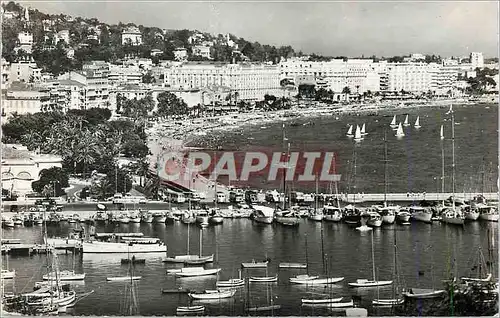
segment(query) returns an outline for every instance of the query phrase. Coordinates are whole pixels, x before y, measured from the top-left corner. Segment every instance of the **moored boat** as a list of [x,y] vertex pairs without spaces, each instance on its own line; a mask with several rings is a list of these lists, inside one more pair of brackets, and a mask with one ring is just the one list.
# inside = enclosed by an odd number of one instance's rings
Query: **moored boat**
[[234,279],[230,279],[226,281],[218,281],[216,284],[217,287],[234,287],[243,286],[245,283],[244,279],[236,278]]
[[164,212],[162,211],[156,211],[152,213],[153,219],[153,223],[160,224],[164,224],[166,220],[166,216]]
[[270,224],[273,222],[274,218],[274,209],[269,207],[261,206],[253,206],[254,212],[253,210],[252,216],[253,214],[253,220],[259,223]]
[[233,289],[218,289],[216,290],[206,290],[205,292],[199,293],[189,293],[188,295],[191,299],[198,300],[205,300],[220,299],[233,297],[237,290]]
[[373,227],[380,227],[382,224],[382,218],[379,213],[375,212],[369,212],[368,214],[367,225]]
[[274,276],[270,276],[260,277],[252,276],[249,278],[249,282],[277,282],[278,280],[278,276],[276,275]]
[[178,314],[195,313],[201,313],[205,311],[205,307],[200,305],[198,306],[181,306],[177,307],[176,311]]
[[339,222],[341,221],[343,216],[342,213],[341,209],[332,205],[324,205],[322,213],[323,211],[324,220],[327,221],[335,222]]
[[167,270],[167,273],[172,273],[180,277],[193,277],[204,276],[215,275],[222,270],[219,268],[209,269],[205,269],[202,267],[186,267],[176,270]]
[[106,280],[110,282],[121,281],[139,280],[143,277],[140,276],[119,276],[115,277],[107,277]]
[[445,292],[445,290],[424,289],[418,288],[412,288],[402,293],[405,296],[403,297],[419,299],[424,299],[435,298],[444,296]]
[[419,221],[427,223],[431,223],[432,221],[432,211],[428,208],[417,206],[413,206],[409,207],[409,212],[411,216],[411,220],[412,219],[416,221]]

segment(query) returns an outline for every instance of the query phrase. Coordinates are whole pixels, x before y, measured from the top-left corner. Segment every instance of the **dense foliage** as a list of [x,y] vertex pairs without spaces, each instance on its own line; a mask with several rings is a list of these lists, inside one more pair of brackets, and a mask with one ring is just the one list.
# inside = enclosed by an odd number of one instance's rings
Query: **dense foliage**
[[21,115],[15,115],[6,123],[2,126],[3,134],[3,142],[10,143],[21,143],[25,145],[31,150],[39,149],[42,153],[52,153],[63,157],[63,168],[72,173],[78,173],[88,176],[93,171],[106,173],[114,168],[114,158],[121,154],[125,154],[130,157],[137,158],[143,158],[147,155],[146,136],[144,132],[144,126],[127,120],[109,121],[109,110],[103,109],[90,109],[88,110],[74,110],[64,114],[51,112]]
[[64,188],[69,187],[69,178],[67,173],[64,169],[57,167],[53,167],[41,171],[39,180],[32,182],[32,189],[36,192],[42,194],[46,196],[53,196],[55,191],[55,196],[60,196],[65,194]]

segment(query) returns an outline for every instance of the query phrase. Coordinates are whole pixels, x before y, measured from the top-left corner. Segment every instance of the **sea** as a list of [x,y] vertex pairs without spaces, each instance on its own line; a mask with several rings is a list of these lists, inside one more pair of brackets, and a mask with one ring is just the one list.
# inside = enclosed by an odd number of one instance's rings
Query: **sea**
[[[175,315],[177,306],[205,305],[205,315],[246,316],[245,308],[280,304],[281,308],[268,314],[274,316],[317,315],[345,315],[344,311],[301,306],[301,299],[344,297],[343,301],[353,300],[356,306],[368,309],[370,315],[392,315],[391,310],[371,307],[371,299],[392,297],[393,287],[365,288],[351,288],[346,284],[361,278],[373,279],[373,271],[379,280],[394,280],[398,288],[443,288],[443,279],[476,275],[478,255],[482,252],[486,260],[494,260],[494,277],[498,271],[498,223],[479,221],[466,223],[463,227],[436,222],[429,224],[414,222],[409,225],[395,224],[381,227],[368,232],[360,232],[344,223],[313,222],[304,218],[298,227],[258,224],[249,219],[224,219],[223,223],[202,229],[196,225],[189,226],[178,221],[165,224],[140,224],[97,226],[96,232],[142,232],[146,235],[161,238],[167,245],[166,253],[147,255],[145,264],[133,267],[134,274],[142,277],[135,285],[137,313],[141,315]],[[338,170],[343,176],[339,186],[344,193],[354,181],[359,192],[384,192],[384,133],[387,137],[388,159],[390,163],[389,192],[433,192],[441,189],[435,178],[441,176],[441,146],[439,137],[440,125],[445,131],[444,150],[447,176],[451,173],[451,121],[446,108],[428,107],[381,111],[374,115],[335,115],[318,118],[293,119],[299,124],[284,127],[292,149],[312,151],[336,151],[338,159]],[[456,190],[495,192],[497,176],[497,144],[498,108],[494,105],[455,106]],[[119,262],[128,255],[104,255],[61,253],[57,255],[59,268],[85,272],[85,281],[73,284],[80,298],[73,308],[68,309],[69,315],[121,315],[130,299],[128,285],[124,282],[107,282],[106,277],[128,275],[128,267]],[[262,148],[282,150],[283,123],[263,125],[255,124],[224,133],[213,133],[203,139],[194,140],[191,144],[206,149],[220,148],[244,152]],[[47,270],[47,255],[2,255],[4,266],[16,270],[16,278],[4,283],[5,292],[29,292]],[[277,274],[277,283],[250,283],[240,287],[233,298],[207,302],[191,301],[186,294],[162,294],[161,290],[181,287],[200,291],[215,288],[216,280],[255,276],[271,276]],[[200,254],[200,236],[203,255],[214,254],[214,262],[205,266],[222,269],[219,274],[201,278],[177,278],[165,271],[180,266],[162,263],[164,255]],[[306,286],[289,284],[289,278],[301,274],[314,274],[345,278],[340,283],[323,286]],[[3,229],[3,238],[18,238],[25,242],[42,243],[42,226]],[[388,126],[394,114],[402,121],[407,113],[413,121],[420,115],[421,128],[406,127],[404,139],[398,140]],[[368,134],[358,145],[345,136],[349,124],[364,124]],[[47,228],[49,236],[65,237],[76,225],[63,223]],[[267,269],[242,269],[240,263],[271,259]],[[279,269],[280,262],[308,263],[308,269]],[[275,188],[263,178],[251,180],[253,187]],[[314,191],[314,184],[296,184],[297,189]],[[357,173],[355,179],[351,167],[354,152],[356,156]],[[446,178],[446,189],[450,189],[450,178]],[[397,271],[393,270],[396,256]],[[493,238],[494,246],[488,243]]]

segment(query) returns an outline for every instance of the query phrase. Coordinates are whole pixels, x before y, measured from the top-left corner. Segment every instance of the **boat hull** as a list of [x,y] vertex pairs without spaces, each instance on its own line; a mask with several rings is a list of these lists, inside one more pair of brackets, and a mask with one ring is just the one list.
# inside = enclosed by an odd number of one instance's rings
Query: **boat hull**
[[486,221],[498,222],[499,218],[499,214],[480,214],[479,219]]
[[352,307],[354,306],[354,302],[352,300],[348,302],[333,302],[327,303],[307,304],[301,304],[304,306],[310,306],[326,308],[347,308]]
[[276,276],[272,276],[274,277],[250,277],[249,280],[251,282],[276,282],[278,281],[278,277]]
[[162,244],[135,244],[119,243],[97,242],[85,242],[82,244],[83,248],[83,253],[133,253],[166,253],[166,246]]
[[181,277],[192,277],[205,276],[214,275],[218,273],[222,269],[206,269],[204,270],[196,271],[176,272],[175,275]]
[[[84,280],[86,275],[85,273],[80,274],[72,273],[65,274],[63,273],[59,273],[61,274],[57,275],[57,280],[62,281],[67,281]],[[43,280],[54,281],[56,280],[56,277],[55,273],[51,273],[42,276]]]
[[202,312],[206,309],[205,308],[204,306],[180,306],[182,307],[177,307],[177,310],[176,308],[177,313],[197,313]]
[[343,298],[344,297],[340,297],[338,298],[320,299],[303,299],[301,300],[302,304],[324,304],[340,302]]
[[465,219],[471,221],[476,221],[479,217],[479,213],[477,212],[467,212],[469,213],[465,213]]
[[356,281],[358,282],[349,283],[347,284],[351,287],[373,287],[390,285],[394,282],[392,281],[379,281],[361,280]]
[[464,223],[464,218],[460,217],[454,217],[442,216],[442,217],[441,221],[444,223],[458,225],[463,225]]
[[344,277],[334,277],[330,278],[324,278],[308,279],[294,278],[290,278],[290,282],[292,283],[299,284],[316,285],[325,284],[332,284],[340,282],[344,280]]
[[162,224],[164,224],[166,220],[166,216],[153,216],[153,223]]
[[164,259],[163,258],[163,262],[168,263],[172,263],[195,264],[202,264],[206,263],[213,262],[214,257],[213,253],[212,255],[207,256],[189,255],[178,256],[171,258],[173,257],[168,257]]
[[412,220],[428,223],[432,223],[432,214],[430,213],[424,213],[418,212],[420,213],[415,213],[411,214],[411,219],[414,219]]
[[372,220],[368,219],[370,220],[367,220],[367,225],[373,227],[380,227],[382,224],[382,219]]
[[111,282],[112,281],[126,281],[135,280],[139,280],[143,277],[139,276],[125,276],[121,277],[107,277],[106,280]]
[[267,224],[271,224],[273,222],[274,218],[274,217],[270,216],[272,217],[255,216],[253,220],[259,223]]
[[408,298],[419,299],[424,299],[437,298],[442,296],[445,294],[445,290],[427,290],[413,289],[413,292],[407,292],[403,293],[404,296]]
[[234,287],[243,286],[245,283],[245,281],[241,279],[231,279],[227,281],[218,281],[216,284],[217,287]]
[[342,215],[324,215],[324,219],[325,221],[334,222],[340,222],[342,219]]
[[401,305],[404,303],[404,299],[375,299],[372,301],[372,305],[377,306],[388,306]]
[[395,221],[395,215],[385,215],[383,216],[382,217],[382,223],[387,224],[393,224]]
[[312,214],[314,215],[309,215],[309,217],[308,218],[313,221],[322,221],[324,217],[324,215],[322,214]]
[[279,216],[275,217],[277,223],[287,226],[298,226],[300,221],[300,218],[296,217],[277,217]]
[[268,262],[248,262],[246,263],[241,263],[241,266],[244,268],[266,268],[268,264]]
[[208,291],[205,293],[189,293],[188,295],[191,299],[198,300],[206,300],[221,299],[233,297],[236,292],[236,290],[219,290],[215,291]]

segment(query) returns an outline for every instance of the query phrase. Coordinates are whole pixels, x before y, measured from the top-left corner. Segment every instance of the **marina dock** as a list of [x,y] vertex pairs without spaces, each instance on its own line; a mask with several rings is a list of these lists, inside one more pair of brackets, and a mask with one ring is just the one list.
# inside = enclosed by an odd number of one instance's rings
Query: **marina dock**
[[[449,198],[454,195],[451,193],[387,193],[386,196],[382,193],[371,194],[365,193],[358,193],[354,194],[340,195],[340,197],[343,201],[355,203],[366,202],[377,202],[384,201],[385,196],[387,201],[397,201],[399,202],[404,201],[406,202],[428,200],[426,201],[438,201],[445,200]],[[455,198],[461,200],[469,200],[473,198],[479,194],[477,193],[455,193]],[[498,200],[500,194],[496,193],[482,193],[486,200]]]

